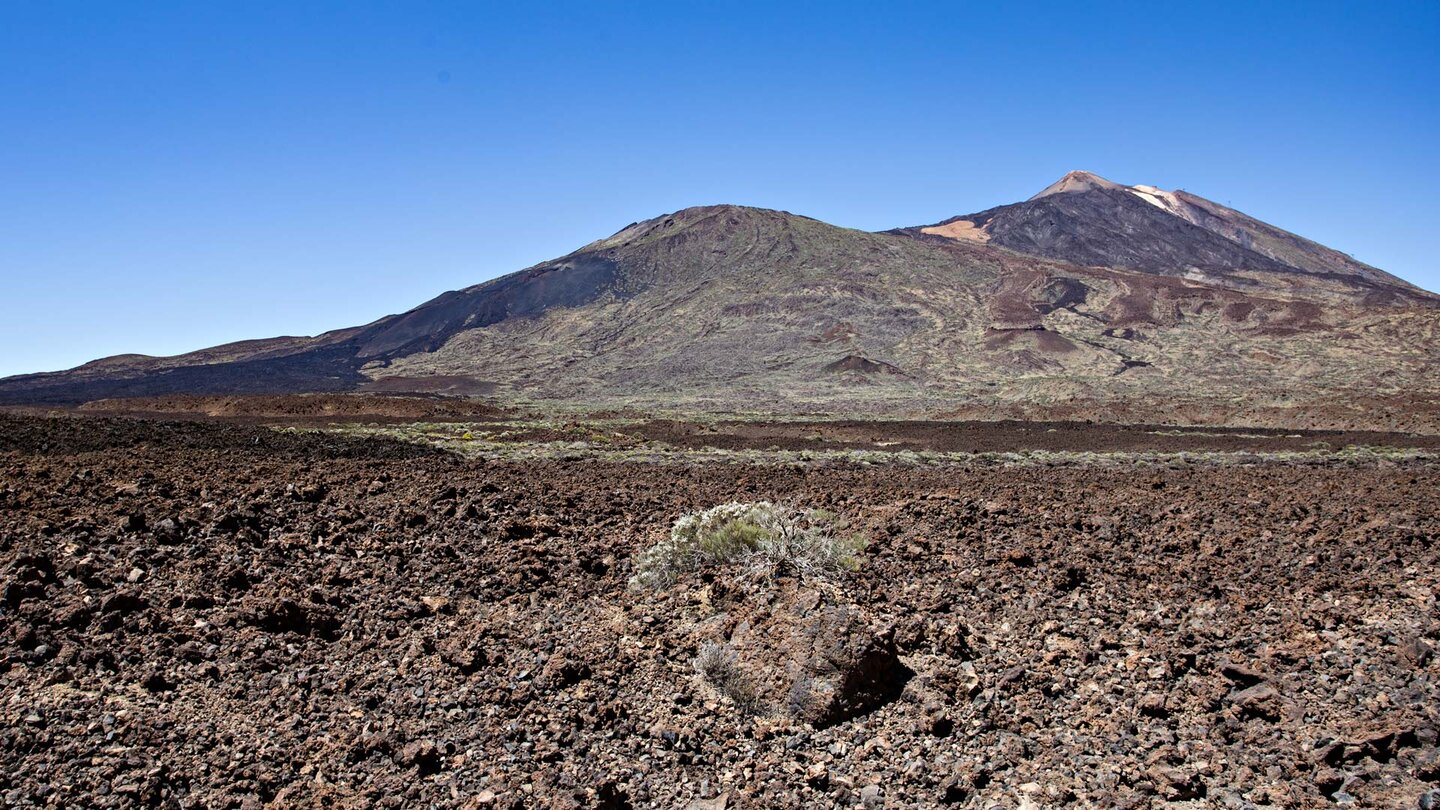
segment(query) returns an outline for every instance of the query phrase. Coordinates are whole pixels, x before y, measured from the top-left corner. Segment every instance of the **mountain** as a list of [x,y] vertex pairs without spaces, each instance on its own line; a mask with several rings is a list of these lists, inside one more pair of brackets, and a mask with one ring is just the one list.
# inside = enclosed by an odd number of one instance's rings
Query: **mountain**
[[1123,186],[1082,170],[1068,174],[1026,201],[952,218],[930,226],[901,230],[905,233],[933,236],[990,245],[1078,265],[1133,269],[1184,277],[1228,287],[1261,291],[1287,290],[1342,299],[1357,298],[1370,305],[1433,297],[1395,277],[1340,253],[1183,190],[1167,191],[1147,185]]
[[370,324],[311,337],[251,341],[169,358],[122,355],[66,371],[0,379],[0,402],[71,404],[99,398],[177,393],[372,391],[480,394],[512,399],[730,410],[907,412],[1207,421],[1413,426],[1438,393],[1440,298],[1336,252],[1190,194],[1117,184],[1087,173],[1071,173],[1030,200],[927,226],[871,234],[784,212],[724,205],[692,208],[638,223],[555,260],[437,298]]

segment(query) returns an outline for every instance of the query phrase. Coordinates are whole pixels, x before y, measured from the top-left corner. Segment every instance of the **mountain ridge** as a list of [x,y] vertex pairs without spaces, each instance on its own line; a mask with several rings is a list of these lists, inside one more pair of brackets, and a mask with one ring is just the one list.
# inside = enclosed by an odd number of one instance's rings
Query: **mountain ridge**
[[[0,404],[72,404],[100,398],[182,393],[419,392],[710,410],[758,409],[936,412],[985,401],[1003,407],[1175,400],[1317,402],[1356,395],[1393,397],[1434,388],[1440,299],[1385,274],[1348,266],[1333,251],[1192,195],[1116,184],[1088,175],[1063,178],[1037,199],[949,220],[959,237],[926,227],[874,232],[843,228],[783,211],[730,205],[697,206],[633,223],[562,256],[486,282],[441,294],[409,310],[324,335],[243,341],[170,358],[112,357],[66,371],[0,379]],[[1216,218],[1209,229],[1141,196],[1152,195],[1197,219]],[[1101,258],[1109,265],[1051,256],[1045,252]],[[1308,264],[1302,269],[1253,248]],[[1234,227],[1235,240],[1214,232]]]

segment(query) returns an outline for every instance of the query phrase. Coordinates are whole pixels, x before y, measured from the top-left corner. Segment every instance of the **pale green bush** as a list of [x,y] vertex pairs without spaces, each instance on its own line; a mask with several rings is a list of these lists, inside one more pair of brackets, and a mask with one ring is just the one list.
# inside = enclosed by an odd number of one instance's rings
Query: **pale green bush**
[[683,573],[713,564],[745,562],[755,574],[774,576],[787,573],[802,577],[831,575],[855,568],[866,541],[856,535],[845,533],[845,525],[835,515],[821,510],[806,510],[764,501],[748,503],[732,502],[680,517],[672,528],[670,537],[637,556],[629,586],[635,589],[658,588],[669,584]]

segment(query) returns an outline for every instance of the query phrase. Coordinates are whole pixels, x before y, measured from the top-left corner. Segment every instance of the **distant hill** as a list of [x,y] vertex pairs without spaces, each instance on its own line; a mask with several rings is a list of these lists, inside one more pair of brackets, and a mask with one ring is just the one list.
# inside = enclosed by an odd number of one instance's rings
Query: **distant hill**
[[874,412],[1279,423],[1313,426],[1433,428],[1440,383],[1440,298],[1339,253],[1194,195],[1113,183],[1088,173],[1071,173],[1030,200],[924,226],[870,234],[783,212],[724,205],[692,208],[638,223],[555,260],[437,298],[370,324],[311,337],[248,341],[169,358],[122,355],[66,371],[0,379],[0,403],[71,404],[102,398],[164,394],[409,391],[587,403],[731,410]]

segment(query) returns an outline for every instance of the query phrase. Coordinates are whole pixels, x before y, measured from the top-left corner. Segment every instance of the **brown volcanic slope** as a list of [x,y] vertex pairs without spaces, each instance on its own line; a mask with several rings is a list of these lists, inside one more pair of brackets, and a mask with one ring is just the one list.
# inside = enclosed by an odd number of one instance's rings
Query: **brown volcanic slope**
[[928,228],[869,234],[782,212],[729,206],[697,207],[633,225],[557,260],[434,299],[408,312],[321,336],[240,343],[173,358],[115,357],[63,372],[0,380],[0,403],[69,403],[119,396],[369,390],[498,395],[507,398],[775,411],[836,410],[973,413],[980,407],[1028,417],[1050,413],[1163,421],[1183,420],[1296,422],[1315,427],[1435,428],[1439,298],[1325,248],[1190,195],[1118,186],[1090,175],[1071,175],[1035,200]]
[[937,236],[995,246],[1079,265],[1137,269],[1175,275],[1243,289],[1268,290],[1285,289],[1340,298],[1360,298],[1367,303],[1392,303],[1409,298],[1432,298],[1428,294],[1391,275],[1330,249],[1183,190],[1169,192],[1152,186],[1124,186],[1088,172],[1072,172],[1028,200],[946,220],[936,225],[899,230],[903,233]]

